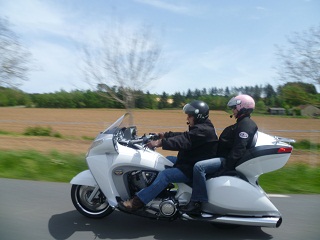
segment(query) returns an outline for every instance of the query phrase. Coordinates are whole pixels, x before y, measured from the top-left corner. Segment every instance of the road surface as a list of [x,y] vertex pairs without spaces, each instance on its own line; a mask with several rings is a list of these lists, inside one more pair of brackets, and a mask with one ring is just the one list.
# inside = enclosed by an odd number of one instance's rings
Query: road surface
[[67,239],[83,240],[98,239],[141,239],[174,239],[178,240],[187,239],[220,239],[229,240],[233,239],[240,240],[272,239],[281,240],[320,240],[320,195],[291,195],[287,196],[279,195],[274,195],[271,199],[283,215],[283,222],[280,228],[241,227],[229,230],[218,229],[208,223],[177,220],[172,222],[151,220],[115,211],[108,217],[98,220],[85,218],[76,211],[70,199],[70,185],[66,183],[58,183],[16,180],[10,179],[0,179],[0,240],[32,240]]

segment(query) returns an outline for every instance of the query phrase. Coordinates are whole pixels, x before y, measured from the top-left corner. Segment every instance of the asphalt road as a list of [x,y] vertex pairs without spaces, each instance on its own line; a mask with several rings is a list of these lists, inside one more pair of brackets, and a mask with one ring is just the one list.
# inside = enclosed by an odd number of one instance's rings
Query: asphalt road
[[0,179],[0,240],[32,240],[65,239],[87,240],[94,239],[188,239],[220,239],[229,240],[233,239],[242,240],[260,239],[293,240],[320,240],[320,195],[302,195],[276,196],[270,198],[281,212],[283,216],[283,222],[280,228],[241,227],[229,230],[219,229],[208,223],[177,220],[172,222],[151,220],[130,215],[116,211],[104,219],[96,220],[86,218],[78,213],[73,206],[70,197],[70,189],[71,185],[63,183],[57,183]]

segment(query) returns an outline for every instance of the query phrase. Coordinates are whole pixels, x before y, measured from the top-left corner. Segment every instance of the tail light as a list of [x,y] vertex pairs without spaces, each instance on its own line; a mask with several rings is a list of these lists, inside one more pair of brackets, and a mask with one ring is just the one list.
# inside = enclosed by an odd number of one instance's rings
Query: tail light
[[278,149],[277,153],[291,153],[292,151],[292,147],[282,147]]

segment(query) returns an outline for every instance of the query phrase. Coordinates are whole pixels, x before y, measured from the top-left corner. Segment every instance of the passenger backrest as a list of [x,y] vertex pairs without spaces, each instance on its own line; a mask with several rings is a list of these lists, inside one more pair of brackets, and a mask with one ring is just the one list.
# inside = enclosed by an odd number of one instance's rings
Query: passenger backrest
[[250,145],[249,149],[255,147],[258,137],[258,130],[254,135],[254,136]]

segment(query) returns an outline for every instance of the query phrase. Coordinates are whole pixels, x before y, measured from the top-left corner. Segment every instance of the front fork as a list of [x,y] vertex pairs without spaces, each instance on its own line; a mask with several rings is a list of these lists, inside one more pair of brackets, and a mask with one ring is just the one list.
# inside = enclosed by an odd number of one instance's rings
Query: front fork
[[[99,190],[99,186],[96,186],[90,195],[87,200],[88,200],[88,202],[92,203],[93,198],[95,197]],[[100,195],[99,197],[99,198],[101,202]]]

